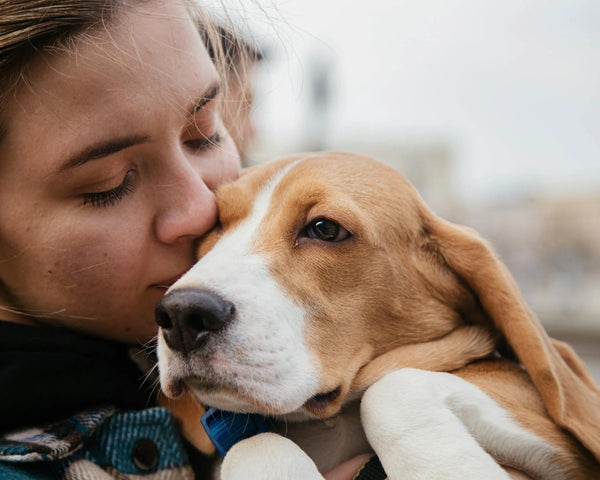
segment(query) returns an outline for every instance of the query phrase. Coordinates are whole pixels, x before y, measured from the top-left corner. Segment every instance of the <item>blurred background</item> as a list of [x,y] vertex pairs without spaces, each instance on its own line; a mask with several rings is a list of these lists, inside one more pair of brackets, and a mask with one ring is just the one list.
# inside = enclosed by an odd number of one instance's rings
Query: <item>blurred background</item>
[[249,113],[254,130],[244,160],[251,165],[294,152],[314,150],[343,150],[371,155],[403,171],[438,215],[473,227],[491,242],[518,281],[525,297],[552,336],[570,342],[584,358],[600,383],[600,2],[596,0],[505,0],[501,2],[474,0],[374,0],[356,3],[345,0],[222,0],[211,6],[217,15],[224,15],[220,8],[225,4],[227,18],[263,57],[252,68],[253,105]]

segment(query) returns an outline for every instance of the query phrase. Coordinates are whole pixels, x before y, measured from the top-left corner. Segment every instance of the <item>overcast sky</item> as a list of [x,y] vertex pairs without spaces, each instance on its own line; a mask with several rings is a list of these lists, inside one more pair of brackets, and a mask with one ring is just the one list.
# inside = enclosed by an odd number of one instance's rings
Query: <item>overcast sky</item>
[[346,0],[269,0],[251,1],[229,0],[230,12],[241,13],[259,42],[270,47],[272,59],[260,78],[263,84],[256,112],[262,132],[275,139],[293,139],[305,121],[306,79],[313,60],[318,59],[332,65],[333,95],[328,136],[335,143],[346,138],[391,139],[445,142],[451,147],[456,164],[457,188],[476,195],[487,189],[505,190],[515,186],[539,186],[570,191],[600,191],[600,0],[371,0],[363,3]]

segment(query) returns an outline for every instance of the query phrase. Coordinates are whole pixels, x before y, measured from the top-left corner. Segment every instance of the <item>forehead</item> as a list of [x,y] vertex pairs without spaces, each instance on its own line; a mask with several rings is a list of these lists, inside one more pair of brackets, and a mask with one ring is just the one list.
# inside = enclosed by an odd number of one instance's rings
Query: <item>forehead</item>
[[[183,109],[190,100],[218,77],[194,24],[185,8],[177,2],[150,1],[135,8],[125,9],[112,18],[111,22],[80,34],[66,50],[55,50],[33,61],[29,67],[26,80],[18,88],[6,111],[6,140],[15,142],[21,147],[31,143],[32,138],[43,138],[45,142],[56,142],[61,145],[70,140],[74,135],[92,142],[100,125],[104,130],[103,135],[120,134],[123,126],[133,124],[132,115],[149,114],[155,109],[166,110]],[[48,144],[47,148],[52,150],[54,145]]]
[[[109,23],[95,27],[76,36],[68,48],[52,50],[32,64],[28,77],[28,90],[39,90],[39,96],[49,93],[58,86],[69,86],[77,92],[63,91],[60,99],[68,100],[80,93],[80,86],[97,90],[118,90],[133,84],[136,88],[149,89],[155,81],[163,86],[170,84],[169,90],[175,90],[175,84],[188,77],[191,71],[205,56],[205,49],[195,26],[185,8],[177,2],[162,2],[152,1],[135,8],[124,9],[113,17]],[[192,69],[180,70],[185,63],[191,63]]]

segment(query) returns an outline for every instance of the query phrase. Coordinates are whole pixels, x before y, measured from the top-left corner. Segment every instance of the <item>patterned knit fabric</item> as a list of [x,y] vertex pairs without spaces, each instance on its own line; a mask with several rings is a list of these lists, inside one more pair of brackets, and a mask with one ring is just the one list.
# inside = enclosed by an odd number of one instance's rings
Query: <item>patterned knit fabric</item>
[[161,480],[194,478],[182,439],[177,430],[173,417],[166,409],[158,408],[127,412],[121,412],[107,408],[82,413],[43,428],[32,428],[3,435],[0,439],[0,480],[53,480],[58,479],[75,480],[134,479]]

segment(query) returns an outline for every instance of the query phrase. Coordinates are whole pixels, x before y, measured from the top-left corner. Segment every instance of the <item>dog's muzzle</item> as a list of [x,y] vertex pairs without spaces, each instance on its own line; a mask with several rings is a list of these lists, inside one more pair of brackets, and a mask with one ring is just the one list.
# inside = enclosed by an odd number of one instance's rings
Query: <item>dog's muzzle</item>
[[158,304],[155,311],[156,322],[162,329],[164,340],[171,349],[187,355],[194,350],[203,346],[211,335],[224,329],[231,321],[236,313],[234,305],[208,290],[194,289],[180,289],[168,293]]

